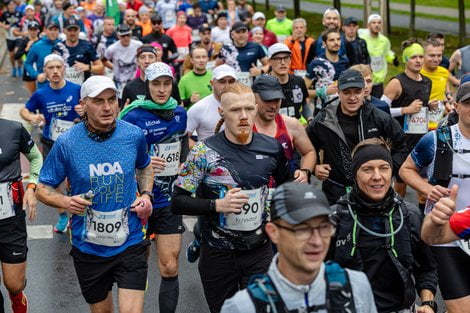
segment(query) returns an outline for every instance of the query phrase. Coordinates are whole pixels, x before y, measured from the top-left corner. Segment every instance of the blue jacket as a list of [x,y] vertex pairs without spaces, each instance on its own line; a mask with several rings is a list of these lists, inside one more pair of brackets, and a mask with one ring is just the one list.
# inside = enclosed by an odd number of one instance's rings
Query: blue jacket
[[[26,71],[30,77],[36,79],[38,75],[43,72],[44,58],[52,52],[52,48],[56,43],[60,41],[59,38],[52,42],[48,37],[44,36],[32,46],[30,50],[27,55],[26,61],[24,67]],[[38,83],[38,88],[42,87],[42,83]]]

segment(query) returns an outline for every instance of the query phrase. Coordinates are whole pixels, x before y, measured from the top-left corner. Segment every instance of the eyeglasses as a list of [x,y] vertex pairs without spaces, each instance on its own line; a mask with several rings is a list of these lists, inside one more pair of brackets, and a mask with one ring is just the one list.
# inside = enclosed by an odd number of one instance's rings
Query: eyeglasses
[[330,223],[322,224],[316,227],[306,227],[292,228],[284,226],[281,225],[277,223],[273,223],[273,224],[282,229],[284,229],[294,233],[296,239],[301,240],[308,240],[314,234],[315,230],[318,230],[318,234],[323,238],[331,237],[335,232],[335,227],[334,225]]
[[284,62],[286,63],[290,61],[291,59],[291,57],[290,56],[287,56],[283,57],[272,57],[271,60],[278,63]]

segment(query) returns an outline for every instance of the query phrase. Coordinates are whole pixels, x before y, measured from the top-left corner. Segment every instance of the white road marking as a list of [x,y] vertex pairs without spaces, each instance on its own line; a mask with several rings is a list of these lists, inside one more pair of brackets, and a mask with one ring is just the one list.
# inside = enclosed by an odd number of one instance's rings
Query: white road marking
[[0,115],[1,118],[17,121],[23,123],[24,121],[19,114],[20,109],[25,105],[21,103],[6,103],[2,105],[2,109]]
[[27,225],[27,228],[28,240],[41,239],[52,239],[53,237],[53,226],[51,225]]
[[197,221],[197,217],[187,216],[183,216],[183,222],[185,225],[186,231],[193,232],[193,228]]

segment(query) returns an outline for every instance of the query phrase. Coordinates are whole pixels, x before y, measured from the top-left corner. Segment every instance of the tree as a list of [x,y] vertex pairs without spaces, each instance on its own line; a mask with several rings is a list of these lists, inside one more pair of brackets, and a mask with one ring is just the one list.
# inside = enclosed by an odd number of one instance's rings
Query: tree
[[464,46],[465,44],[466,32],[465,13],[465,6],[464,1],[466,0],[459,0],[459,44],[460,46]]
[[300,0],[294,0],[294,14],[295,18],[297,18],[301,16],[300,9]]
[[333,7],[336,8],[341,14],[341,0],[333,0]]
[[410,0],[410,26],[409,24],[410,30],[410,37],[414,37],[415,35],[415,28],[416,10],[416,0]]

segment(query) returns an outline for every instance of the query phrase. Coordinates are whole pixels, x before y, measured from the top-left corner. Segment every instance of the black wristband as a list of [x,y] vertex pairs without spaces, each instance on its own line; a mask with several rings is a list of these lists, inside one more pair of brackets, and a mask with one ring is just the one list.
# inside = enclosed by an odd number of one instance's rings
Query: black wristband
[[215,213],[216,211],[216,200],[210,200],[210,211],[211,213]]
[[140,196],[145,195],[146,195],[150,197],[150,200],[153,204],[154,198],[154,196],[152,192],[148,191],[142,191],[140,194],[142,195]]
[[436,302],[434,301],[424,301],[420,304],[423,305],[421,306],[426,305],[432,308],[435,313],[439,312],[438,311],[438,306]]
[[309,169],[303,168],[299,170],[306,172],[308,181],[310,183],[311,178],[312,174],[312,171]]

